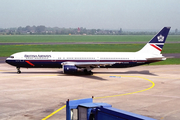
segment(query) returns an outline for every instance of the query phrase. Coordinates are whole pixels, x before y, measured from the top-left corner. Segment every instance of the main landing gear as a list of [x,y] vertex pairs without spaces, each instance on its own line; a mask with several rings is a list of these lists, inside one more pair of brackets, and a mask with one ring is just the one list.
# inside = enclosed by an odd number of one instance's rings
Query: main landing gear
[[93,73],[90,69],[89,71],[86,69],[85,68],[84,73],[87,75],[93,75]]
[[18,75],[19,74],[21,73],[20,68],[21,67],[16,67]]

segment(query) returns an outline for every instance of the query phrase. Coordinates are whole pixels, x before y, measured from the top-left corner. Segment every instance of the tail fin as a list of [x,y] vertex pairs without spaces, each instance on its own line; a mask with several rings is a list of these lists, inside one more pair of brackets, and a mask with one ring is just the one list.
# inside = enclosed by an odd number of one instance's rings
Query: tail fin
[[161,31],[150,40],[142,49],[137,52],[141,52],[146,53],[156,54],[160,54],[161,52],[167,37],[170,29],[170,27],[164,27]]

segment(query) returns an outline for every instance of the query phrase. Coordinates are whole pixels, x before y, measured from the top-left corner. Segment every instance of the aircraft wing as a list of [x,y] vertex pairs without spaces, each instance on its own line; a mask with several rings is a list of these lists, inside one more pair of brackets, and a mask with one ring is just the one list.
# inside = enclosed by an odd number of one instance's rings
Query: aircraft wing
[[73,65],[80,68],[93,68],[102,66],[106,67],[104,66],[110,66],[116,63],[114,62],[63,62],[62,65]]

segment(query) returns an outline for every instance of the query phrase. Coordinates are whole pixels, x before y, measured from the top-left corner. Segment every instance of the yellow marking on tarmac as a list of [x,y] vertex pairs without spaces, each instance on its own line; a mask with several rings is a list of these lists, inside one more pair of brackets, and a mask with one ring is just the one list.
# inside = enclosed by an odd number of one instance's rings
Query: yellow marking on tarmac
[[48,75],[37,75],[40,76],[58,76],[58,74],[50,74]]
[[10,72],[5,70],[0,70],[0,72],[3,72],[1,73],[6,72]]
[[[97,97],[93,98],[95,99],[106,98],[115,97],[128,95],[142,92],[152,89],[155,85],[156,84],[152,81],[146,78],[139,76],[130,76],[116,75],[109,75],[105,74],[107,75],[101,74],[97,74],[92,76],[112,76],[125,77],[129,77],[140,78],[148,81],[152,84],[151,87],[144,89],[139,91],[133,92],[122,94],[109,96]],[[52,116],[63,109],[64,108],[67,106],[65,104],[64,106],[55,111],[49,115],[42,119],[43,120],[45,120]]]
[[66,107],[66,105],[64,105],[64,106],[55,111],[49,115],[42,119],[43,120],[45,120],[52,116],[58,112]]
[[[125,77],[132,77],[141,78],[150,82],[151,82],[152,86],[151,84],[151,87],[138,91],[128,93],[116,95],[108,96],[98,97],[93,98],[95,99],[106,98],[115,97],[128,95],[142,92],[152,89],[155,85],[156,84],[152,81],[148,79],[144,78],[140,76],[122,76]],[[121,76],[119,75],[112,75],[115,76]]]

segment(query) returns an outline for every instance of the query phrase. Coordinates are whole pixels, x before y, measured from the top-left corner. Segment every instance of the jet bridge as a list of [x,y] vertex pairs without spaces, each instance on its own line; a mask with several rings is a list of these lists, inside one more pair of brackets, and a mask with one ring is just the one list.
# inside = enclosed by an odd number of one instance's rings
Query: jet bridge
[[86,98],[88,99],[73,100],[69,101],[69,99],[66,103],[66,120],[155,120],[155,119],[144,116],[129,112],[118,109],[112,107],[112,105],[105,103],[93,103],[93,99],[91,98]]

